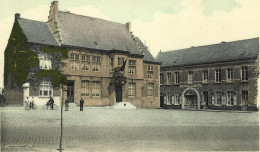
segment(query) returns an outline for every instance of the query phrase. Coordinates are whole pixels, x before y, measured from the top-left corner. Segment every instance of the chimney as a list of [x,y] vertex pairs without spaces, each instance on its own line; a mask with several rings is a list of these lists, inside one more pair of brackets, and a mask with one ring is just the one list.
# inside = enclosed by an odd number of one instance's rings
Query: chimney
[[127,27],[128,32],[131,32],[131,22],[127,22],[126,25],[126,29]]
[[20,15],[21,14],[17,13],[15,15],[15,20],[16,20],[20,19]]

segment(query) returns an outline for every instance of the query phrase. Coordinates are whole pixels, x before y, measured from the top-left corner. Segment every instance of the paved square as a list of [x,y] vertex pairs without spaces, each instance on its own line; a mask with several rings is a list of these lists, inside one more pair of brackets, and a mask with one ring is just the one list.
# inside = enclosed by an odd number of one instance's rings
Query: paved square
[[[137,151],[188,151],[192,150],[201,151],[259,151],[259,137],[258,112],[250,112],[246,113],[238,112],[187,111],[183,110],[147,109],[125,110],[117,110],[106,107],[88,107],[84,107],[84,111],[80,112],[78,107],[71,105],[69,111],[64,111],[63,147],[65,151]],[[59,147],[60,127],[60,106],[58,110],[43,110],[39,106],[37,110],[25,111],[23,107],[5,107],[1,109],[1,141],[2,151],[55,151]]]

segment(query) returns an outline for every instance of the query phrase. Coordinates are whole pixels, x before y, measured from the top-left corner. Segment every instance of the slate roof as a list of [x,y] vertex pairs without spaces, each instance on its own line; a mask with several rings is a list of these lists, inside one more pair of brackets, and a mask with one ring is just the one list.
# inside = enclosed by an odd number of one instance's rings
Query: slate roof
[[63,41],[63,45],[75,46],[80,47],[95,49],[106,50],[118,50],[130,52],[132,54],[142,54],[137,48],[133,40],[131,35],[124,24],[117,23],[100,19],[84,16],[72,14],[73,13],[58,11],[59,26],[59,30],[61,31]]
[[49,28],[46,22],[43,22],[26,19],[20,18],[19,20],[18,18],[18,23],[19,23],[26,36],[28,40],[28,42],[44,44],[53,45],[59,45],[58,43],[52,34],[52,33]]
[[183,49],[165,52],[158,53],[156,60],[158,62],[162,62],[161,67],[174,66],[179,66],[196,64],[211,63],[221,62],[225,61],[234,60],[239,60],[253,58],[257,57],[259,54],[259,38],[254,38],[252,39],[241,40],[230,42],[224,42],[217,44],[202,46]]
[[141,48],[143,52],[144,57],[143,60],[146,61],[151,62],[155,62],[155,59],[150,52],[147,47],[148,46],[145,46],[139,38],[135,36],[134,39],[137,43],[138,41],[138,44]]

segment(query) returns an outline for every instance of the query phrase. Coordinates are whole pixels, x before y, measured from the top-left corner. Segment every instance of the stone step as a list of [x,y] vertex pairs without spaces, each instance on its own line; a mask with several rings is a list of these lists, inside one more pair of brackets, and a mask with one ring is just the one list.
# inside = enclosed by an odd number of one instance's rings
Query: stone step
[[128,102],[119,102],[113,105],[113,109],[136,109],[136,105],[135,107],[132,103]]

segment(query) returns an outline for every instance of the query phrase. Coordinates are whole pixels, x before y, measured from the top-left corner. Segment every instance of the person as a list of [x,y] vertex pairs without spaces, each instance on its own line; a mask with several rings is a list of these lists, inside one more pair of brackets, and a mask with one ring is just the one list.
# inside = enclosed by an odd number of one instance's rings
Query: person
[[68,111],[69,105],[69,99],[68,97],[65,101],[65,111]]
[[84,101],[81,97],[80,104],[80,111],[83,111],[83,107]]
[[30,108],[33,109],[34,103],[34,97],[32,97],[30,104]]
[[48,105],[50,105],[52,110],[53,110],[54,101],[52,97],[50,95],[50,99],[47,104]]

